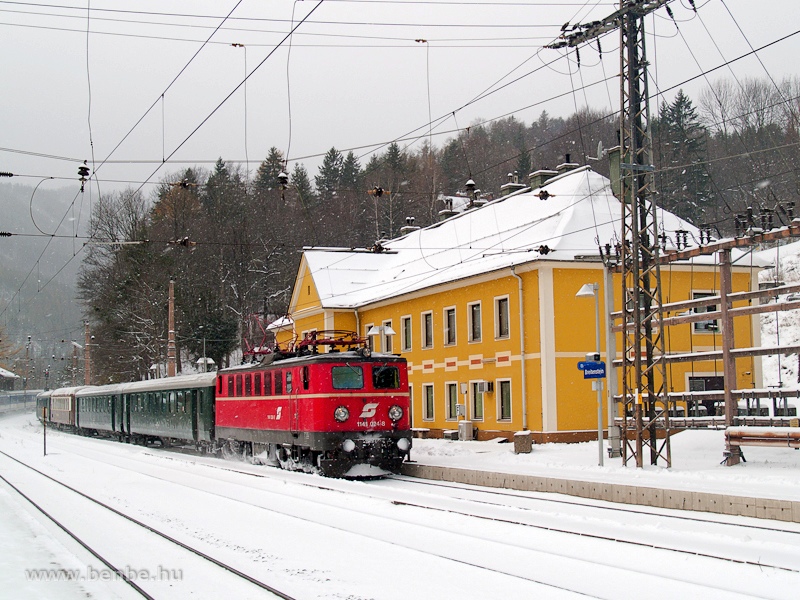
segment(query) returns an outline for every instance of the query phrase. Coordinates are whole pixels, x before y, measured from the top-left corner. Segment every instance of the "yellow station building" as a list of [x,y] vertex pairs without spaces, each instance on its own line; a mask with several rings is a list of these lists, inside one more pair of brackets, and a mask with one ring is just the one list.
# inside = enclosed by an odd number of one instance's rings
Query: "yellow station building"
[[[315,330],[351,330],[371,338],[375,350],[400,354],[409,362],[413,427],[429,429],[432,436],[458,428],[458,420],[469,419],[477,430],[478,439],[513,436],[514,432],[530,429],[536,442],[597,439],[596,393],[576,365],[595,349],[595,302],[575,295],[585,283],[599,283],[599,299],[612,292],[615,310],[621,310],[621,275],[613,275],[613,290],[606,290],[606,273],[597,247],[620,242],[621,203],[612,193],[609,180],[586,167],[567,164],[554,171],[532,173],[530,187],[514,184],[505,187],[511,193],[482,205],[466,206],[434,225],[412,231],[369,250],[310,248],[303,253],[284,329],[277,327],[279,342]],[[701,257],[662,268],[663,303],[674,302],[719,292],[719,275],[712,257]],[[671,326],[665,336],[667,354],[722,348],[716,321]],[[668,367],[669,391],[718,389],[722,381],[722,362],[678,363]],[[757,289],[757,271],[764,266],[750,255],[734,252],[733,291]],[[677,230],[689,231],[688,242],[699,239],[698,229],[670,213],[659,211],[659,223],[667,237],[667,247],[674,247]],[[737,388],[761,387],[760,359],[737,360]],[[756,317],[735,322],[736,346],[760,346],[758,321]],[[607,310],[601,310],[602,359],[609,363],[606,351]]]

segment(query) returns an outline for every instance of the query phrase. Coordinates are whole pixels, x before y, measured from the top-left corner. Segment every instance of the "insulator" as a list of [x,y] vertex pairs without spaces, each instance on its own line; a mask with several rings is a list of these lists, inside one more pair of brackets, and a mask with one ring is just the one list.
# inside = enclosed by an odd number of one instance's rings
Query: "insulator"
[[82,178],[88,178],[90,174],[90,171],[88,167],[84,165],[83,165],[78,168],[78,173],[81,179]]

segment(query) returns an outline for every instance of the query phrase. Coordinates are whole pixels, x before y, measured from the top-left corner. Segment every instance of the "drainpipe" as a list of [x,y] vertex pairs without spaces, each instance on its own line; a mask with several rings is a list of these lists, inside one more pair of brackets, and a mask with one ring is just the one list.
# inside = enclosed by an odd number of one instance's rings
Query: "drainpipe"
[[357,309],[354,309],[354,313],[356,320],[356,331],[357,337],[360,337],[361,333],[360,324],[360,317],[359,313]]
[[523,426],[523,430],[528,430],[527,412],[526,379],[525,356],[525,340],[523,292],[523,285],[522,278],[516,274],[515,266],[511,266],[511,274],[517,279],[518,283],[519,311],[520,337],[521,370]]

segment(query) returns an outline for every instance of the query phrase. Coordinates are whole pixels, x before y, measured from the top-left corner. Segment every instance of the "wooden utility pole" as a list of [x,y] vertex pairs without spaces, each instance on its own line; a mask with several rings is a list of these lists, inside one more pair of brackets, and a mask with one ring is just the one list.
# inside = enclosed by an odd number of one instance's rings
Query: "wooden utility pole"
[[169,283],[168,328],[167,364],[167,376],[172,377],[176,376],[176,351],[174,317],[174,281],[171,279]]
[[85,321],[85,333],[84,356],[85,365],[84,366],[85,373],[84,382],[85,385],[91,385],[92,378],[91,375],[91,351],[89,322]]

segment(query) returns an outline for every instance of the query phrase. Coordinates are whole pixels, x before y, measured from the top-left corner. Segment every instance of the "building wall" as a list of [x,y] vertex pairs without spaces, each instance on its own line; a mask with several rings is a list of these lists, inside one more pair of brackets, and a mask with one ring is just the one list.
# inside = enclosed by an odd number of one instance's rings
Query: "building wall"
[[[400,354],[408,360],[412,400],[413,426],[437,431],[457,429],[459,417],[448,413],[447,386],[455,383],[458,404],[465,403],[460,384],[468,384],[467,400],[468,414],[483,438],[501,434],[507,436],[526,427],[536,432],[591,432],[597,429],[596,393],[576,365],[596,348],[595,300],[574,296],[585,283],[599,283],[602,360],[611,363],[605,353],[605,284],[602,264],[595,262],[536,261],[516,268],[523,287],[524,335],[524,361],[521,349],[519,283],[510,268],[412,293],[354,310],[321,310],[312,276],[301,266],[292,303],[296,334],[313,329],[357,330],[365,337],[372,326],[389,325],[395,332],[388,345],[384,335],[372,339],[373,349]],[[663,303],[692,299],[692,292],[718,292],[719,276],[709,268],[676,267],[662,270]],[[721,332],[699,331],[689,324],[669,328],[665,341],[666,350],[673,353],[721,348]],[[698,363],[685,363],[668,366],[671,383],[669,391],[686,391],[690,376],[722,375],[721,360]],[[758,366],[753,359],[737,361],[737,387],[751,387],[760,384]],[[756,345],[750,317],[735,319],[736,347]],[[475,417],[472,384],[481,381],[492,382],[493,390],[483,394],[483,416]],[[470,306],[478,302],[481,308],[481,340],[470,340],[469,318]],[[747,291],[753,283],[750,269],[738,269],[733,276],[733,291]],[[509,419],[500,418],[501,384],[504,380],[510,382],[511,402]],[[508,335],[498,333],[498,303],[501,299],[508,304]],[[455,340],[447,344],[446,314],[448,310],[455,310]],[[621,310],[621,277],[615,274],[613,288],[615,310]],[[430,347],[423,345],[425,314],[431,314],[432,336]],[[404,347],[404,319],[411,319],[411,347]],[[523,419],[522,364],[525,368],[527,423]],[[425,405],[427,386],[433,390],[433,412],[429,415]],[[617,358],[621,358],[622,334],[616,334]]]

